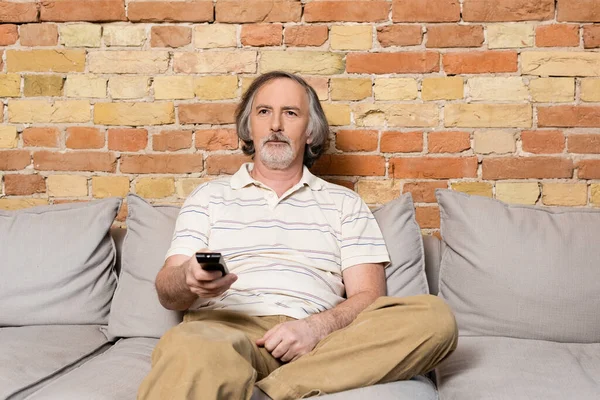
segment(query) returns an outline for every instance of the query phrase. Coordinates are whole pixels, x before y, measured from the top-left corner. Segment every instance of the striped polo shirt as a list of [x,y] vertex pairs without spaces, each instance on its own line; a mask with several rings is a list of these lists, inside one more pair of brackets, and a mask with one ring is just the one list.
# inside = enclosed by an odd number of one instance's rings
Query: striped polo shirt
[[222,295],[214,298],[197,300],[189,309],[215,309],[237,311],[256,316],[273,315],[286,315],[298,319],[332,308],[344,300],[345,291],[341,271],[358,264],[369,263],[389,263],[389,256],[379,227],[371,212],[359,196],[351,190],[325,181],[315,176],[305,167],[301,181],[279,198],[274,190],[249,176],[254,164],[246,163],[231,177],[211,181],[197,187],[186,200],[178,216],[171,246],[166,257],[178,254],[191,256],[200,249],[207,248],[211,251],[222,253],[230,271],[238,275],[238,280]]

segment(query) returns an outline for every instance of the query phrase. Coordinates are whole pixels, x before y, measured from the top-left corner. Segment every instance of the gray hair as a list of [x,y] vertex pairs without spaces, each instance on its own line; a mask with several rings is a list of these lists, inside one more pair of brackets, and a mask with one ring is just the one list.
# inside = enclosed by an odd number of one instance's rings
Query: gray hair
[[329,126],[325,115],[315,91],[305,80],[297,75],[281,71],[273,71],[262,75],[255,79],[244,94],[235,114],[237,131],[238,137],[245,143],[241,146],[244,154],[252,156],[255,154],[255,149],[254,144],[251,138],[250,123],[250,117],[252,110],[252,104],[255,96],[259,89],[263,87],[266,83],[275,79],[285,78],[299,83],[305,90],[308,96],[309,110],[309,120],[307,128],[307,135],[312,138],[311,144],[306,144],[304,153],[303,164],[310,168],[321,155],[325,148],[325,144],[329,134]]

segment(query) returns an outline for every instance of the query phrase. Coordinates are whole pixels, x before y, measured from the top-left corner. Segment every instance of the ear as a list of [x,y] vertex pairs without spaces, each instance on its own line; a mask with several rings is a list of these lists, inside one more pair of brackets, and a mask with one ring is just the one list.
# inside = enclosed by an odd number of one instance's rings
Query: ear
[[313,138],[311,133],[309,132],[307,132],[307,135],[306,144],[311,144],[313,142]]

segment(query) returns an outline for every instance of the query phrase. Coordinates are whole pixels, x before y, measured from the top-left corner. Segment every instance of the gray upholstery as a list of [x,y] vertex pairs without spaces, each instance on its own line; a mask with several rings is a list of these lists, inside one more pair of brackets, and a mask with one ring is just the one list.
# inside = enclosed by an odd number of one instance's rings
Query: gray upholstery
[[436,236],[423,236],[423,240],[425,260],[425,268],[429,289],[429,293],[436,295],[438,294],[438,289],[439,271],[441,259],[442,243]]
[[498,337],[460,337],[457,350],[436,369],[440,400],[557,400],[574,399],[581,400],[596,400],[600,398],[600,344],[572,344],[535,340]]

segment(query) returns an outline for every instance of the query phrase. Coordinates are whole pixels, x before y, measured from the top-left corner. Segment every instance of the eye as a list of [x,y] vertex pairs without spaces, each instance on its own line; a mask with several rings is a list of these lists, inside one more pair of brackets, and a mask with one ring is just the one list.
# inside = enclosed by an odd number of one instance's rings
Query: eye
[[266,109],[260,109],[259,111],[258,109],[258,114],[260,115],[264,115],[268,113],[268,110]]
[[287,110],[286,113],[286,115],[291,116],[297,116],[297,113],[291,110]]

